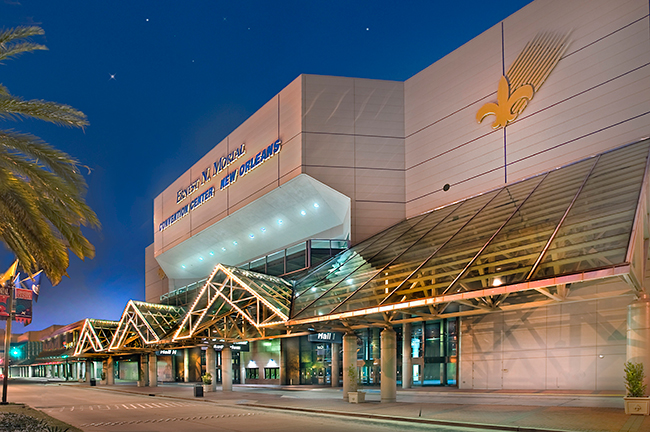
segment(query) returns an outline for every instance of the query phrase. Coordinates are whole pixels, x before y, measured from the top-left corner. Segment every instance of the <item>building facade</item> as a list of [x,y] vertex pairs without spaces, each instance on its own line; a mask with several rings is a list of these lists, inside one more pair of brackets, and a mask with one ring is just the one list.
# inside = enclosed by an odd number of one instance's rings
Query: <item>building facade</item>
[[[382,400],[394,400],[393,385],[454,385],[464,388],[623,390],[622,367],[626,360],[650,362],[649,330],[638,323],[650,312],[646,296],[647,224],[647,139],[650,134],[650,42],[648,1],[545,1],[537,0],[404,82],[301,74],[154,199],[154,243],[145,250],[146,302],[130,303],[121,321],[104,328],[115,340],[79,346],[78,355],[110,356],[126,352],[139,353],[159,378],[193,380],[206,370],[225,382],[348,385],[350,366],[364,383],[382,386]],[[159,353],[163,349],[177,350],[173,356]]]

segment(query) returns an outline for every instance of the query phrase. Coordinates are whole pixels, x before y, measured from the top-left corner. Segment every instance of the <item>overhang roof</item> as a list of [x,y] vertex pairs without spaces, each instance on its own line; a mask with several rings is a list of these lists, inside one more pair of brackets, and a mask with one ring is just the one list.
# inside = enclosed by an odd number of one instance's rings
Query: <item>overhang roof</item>
[[644,188],[650,140],[640,142],[595,156],[408,219],[355,246],[322,265],[295,285],[293,308],[289,325],[304,324],[428,307],[434,317],[443,310],[430,308],[456,301],[476,307],[495,307],[510,294],[534,289],[551,298],[557,297],[547,288],[569,283],[625,274],[634,285],[633,256],[635,220],[642,225],[646,213]]

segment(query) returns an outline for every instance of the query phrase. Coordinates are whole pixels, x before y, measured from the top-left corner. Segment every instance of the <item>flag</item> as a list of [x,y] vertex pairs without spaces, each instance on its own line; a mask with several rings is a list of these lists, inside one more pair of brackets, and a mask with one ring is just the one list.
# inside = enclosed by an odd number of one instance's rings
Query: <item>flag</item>
[[40,287],[40,283],[42,272],[42,270],[33,275],[26,278],[21,281],[22,286],[27,289],[30,289],[34,295],[34,299],[37,303]]
[[17,267],[18,263],[17,259],[6,272],[1,276],[0,277],[0,285],[2,285],[9,280],[13,278],[16,272]]

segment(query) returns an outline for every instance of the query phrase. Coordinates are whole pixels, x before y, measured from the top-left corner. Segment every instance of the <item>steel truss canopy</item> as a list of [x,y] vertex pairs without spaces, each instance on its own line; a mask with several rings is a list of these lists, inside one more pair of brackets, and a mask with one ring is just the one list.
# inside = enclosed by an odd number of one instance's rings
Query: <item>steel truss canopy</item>
[[292,316],[287,325],[311,324],[339,320],[362,320],[367,325],[372,315],[383,323],[464,315],[535,306],[567,299],[570,284],[622,275],[632,287],[640,289],[644,266],[643,239],[647,232],[647,165],[649,141],[644,140],[536,176],[432,211],[404,221],[338,255],[295,284]]
[[[337,255],[292,284],[286,280],[221,264],[216,265],[187,312],[180,307],[129,301],[119,323],[87,319],[74,355],[90,350],[105,351],[110,338],[109,351],[150,348],[154,345],[198,343],[201,339],[246,340],[282,336],[302,327],[352,328],[371,325],[385,326],[391,324],[537,307],[559,302],[607,298],[642,290],[641,282],[645,273],[645,239],[650,237],[648,218],[648,156],[650,140],[646,139],[434,210],[403,221]],[[597,281],[601,281],[596,289],[591,286]]]
[[84,324],[74,351],[74,356],[79,356],[87,352],[92,352],[97,353],[107,351],[113,339],[115,332],[119,325],[119,321],[114,321],[91,319],[85,319]]
[[286,322],[289,316],[292,294],[292,284],[280,278],[257,273],[229,266],[218,264],[197,296],[189,311],[174,335],[173,341],[199,337],[216,337],[226,340],[265,337],[268,331],[265,326]]
[[111,351],[129,348],[141,348],[148,345],[164,342],[173,330],[177,327],[178,323],[185,313],[184,309],[180,307],[148,303],[130,300],[127,305],[120,320],[109,348]]

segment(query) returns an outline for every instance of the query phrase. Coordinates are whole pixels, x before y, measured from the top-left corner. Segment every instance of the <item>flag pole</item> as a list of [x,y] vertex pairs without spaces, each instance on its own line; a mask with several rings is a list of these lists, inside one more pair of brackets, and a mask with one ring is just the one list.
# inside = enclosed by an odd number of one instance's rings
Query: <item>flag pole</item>
[[3,376],[3,386],[2,401],[0,405],[7,405],[7,386],[9,370],[9,356],[11,337],[11,331],[13,315],[14,287],[11,278],[3,284],[9,291],[8,307],[9,315],[6,322],[4,346]]

